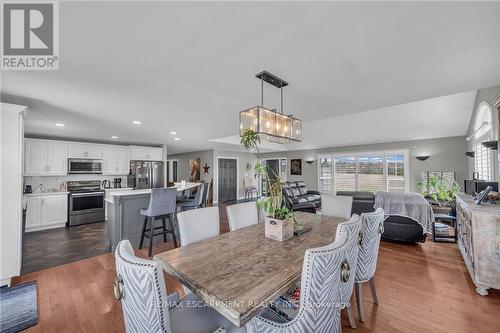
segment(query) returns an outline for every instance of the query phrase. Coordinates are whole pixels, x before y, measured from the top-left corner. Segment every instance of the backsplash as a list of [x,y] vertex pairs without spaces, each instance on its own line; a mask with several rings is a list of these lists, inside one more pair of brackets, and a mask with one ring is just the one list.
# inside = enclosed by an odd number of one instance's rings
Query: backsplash
[[45,191],[57,190],[66,189],[66,181],[89,180],[98,180],[102,183],[103,180],[108,180],[111,182],[111,186],[113,186],[113,182],[115,178],[122,178],[122,187],[127,187],[127,176],[120,176],[98,175],[82,175],[74,174],[76,175],[58,176],[24,176],[24,185],[31,185],[33,189],[41,184]]

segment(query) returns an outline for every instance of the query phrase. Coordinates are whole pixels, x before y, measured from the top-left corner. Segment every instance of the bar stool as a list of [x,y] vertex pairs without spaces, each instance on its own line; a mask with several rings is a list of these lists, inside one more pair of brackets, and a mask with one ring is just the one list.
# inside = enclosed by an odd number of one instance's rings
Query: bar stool
[[[152,253],[153,238],[156,236],[163,235],[164,242],[167,242],[167,234],[171,232],[175,249],[177,244],[174,221],[174,215],[176,211],[176,204],[177,190],[174,188],[155,188],[151,190],[149,206],[147,209],[141,209],[140,214],[145,217],[140,240],[139,249],[142,248],[145,237],[149,238],[148,256],[151,257]],[[155,219],[162,219],[162,227],[155,227]],[[170,230],[166,230],[166,218],[169,218]],[[162,230],[161,232],[155,233],[155,230]],[[148,229],[148,220],[151,221]]]

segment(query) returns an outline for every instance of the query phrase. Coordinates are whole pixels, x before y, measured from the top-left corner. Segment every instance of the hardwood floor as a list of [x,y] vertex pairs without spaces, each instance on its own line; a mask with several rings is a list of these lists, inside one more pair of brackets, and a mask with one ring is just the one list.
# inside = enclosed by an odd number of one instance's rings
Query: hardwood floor
[[[500,291],[490,289],[490,295],[484,297],[477,294],[471,281],[456,244],[433,243],[428,240],[425,244],[407,245],[385,242],[381,243],[376,279],[376,283],[379,302],[378,307],[372,304],[368,285],[364,285],[363,292],[366,316],[366,321],[358,324],[358,328],[354,330],[349,329],[346,313],[342,313],[343,332],[432,332],[436,333],[453,332],[467,332],[496,333],[500,332]],[[120,304],[113,298],[113,280],[115,276],[114,259],[112,253],[103,255],[23,275],[14,282],[19,283],[36,280],[38,285],[39,323],[27,332],[123,332],[124,326]],[[178,282],[165,274],[168,292],[183,291]],[[228,232],[228,227],[224,205],[221,205],[221,232]],[[154,254],[172,248],[172,241],[154,246]],[[136,250],[136,254],[142,257],[147,257],[147,249]]]

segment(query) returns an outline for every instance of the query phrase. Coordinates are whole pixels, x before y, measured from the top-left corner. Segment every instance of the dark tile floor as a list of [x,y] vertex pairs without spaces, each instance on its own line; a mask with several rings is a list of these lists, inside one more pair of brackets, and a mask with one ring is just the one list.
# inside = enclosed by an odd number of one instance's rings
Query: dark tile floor
[[31,272],[76,261],[110,252],[109,243],[106,234],[106,226],[104,221],[97,223],[89,224],[67,228],[59,228],[35,232],[25,233],[23,256],[22,274]]

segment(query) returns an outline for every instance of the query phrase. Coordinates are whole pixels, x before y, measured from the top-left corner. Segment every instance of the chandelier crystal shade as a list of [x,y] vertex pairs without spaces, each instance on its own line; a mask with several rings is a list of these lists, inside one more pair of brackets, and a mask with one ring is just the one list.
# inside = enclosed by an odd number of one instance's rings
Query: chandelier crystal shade
[[290,115],[285,115],[282,110],[280,112],[263,107],[263,83],[266,82],[276,87],[281,89],[281,110],[283,106],[283,89],[288,83],[270,73],[264,71],[255,76],[261,80],[262,88],[262,106],[256,106],[240,112],[239,127],[241,137],[246,130],[251,129],[257,133],[264,139],[271,142],[282,143],[298,142],[302,141],[302,121]]

